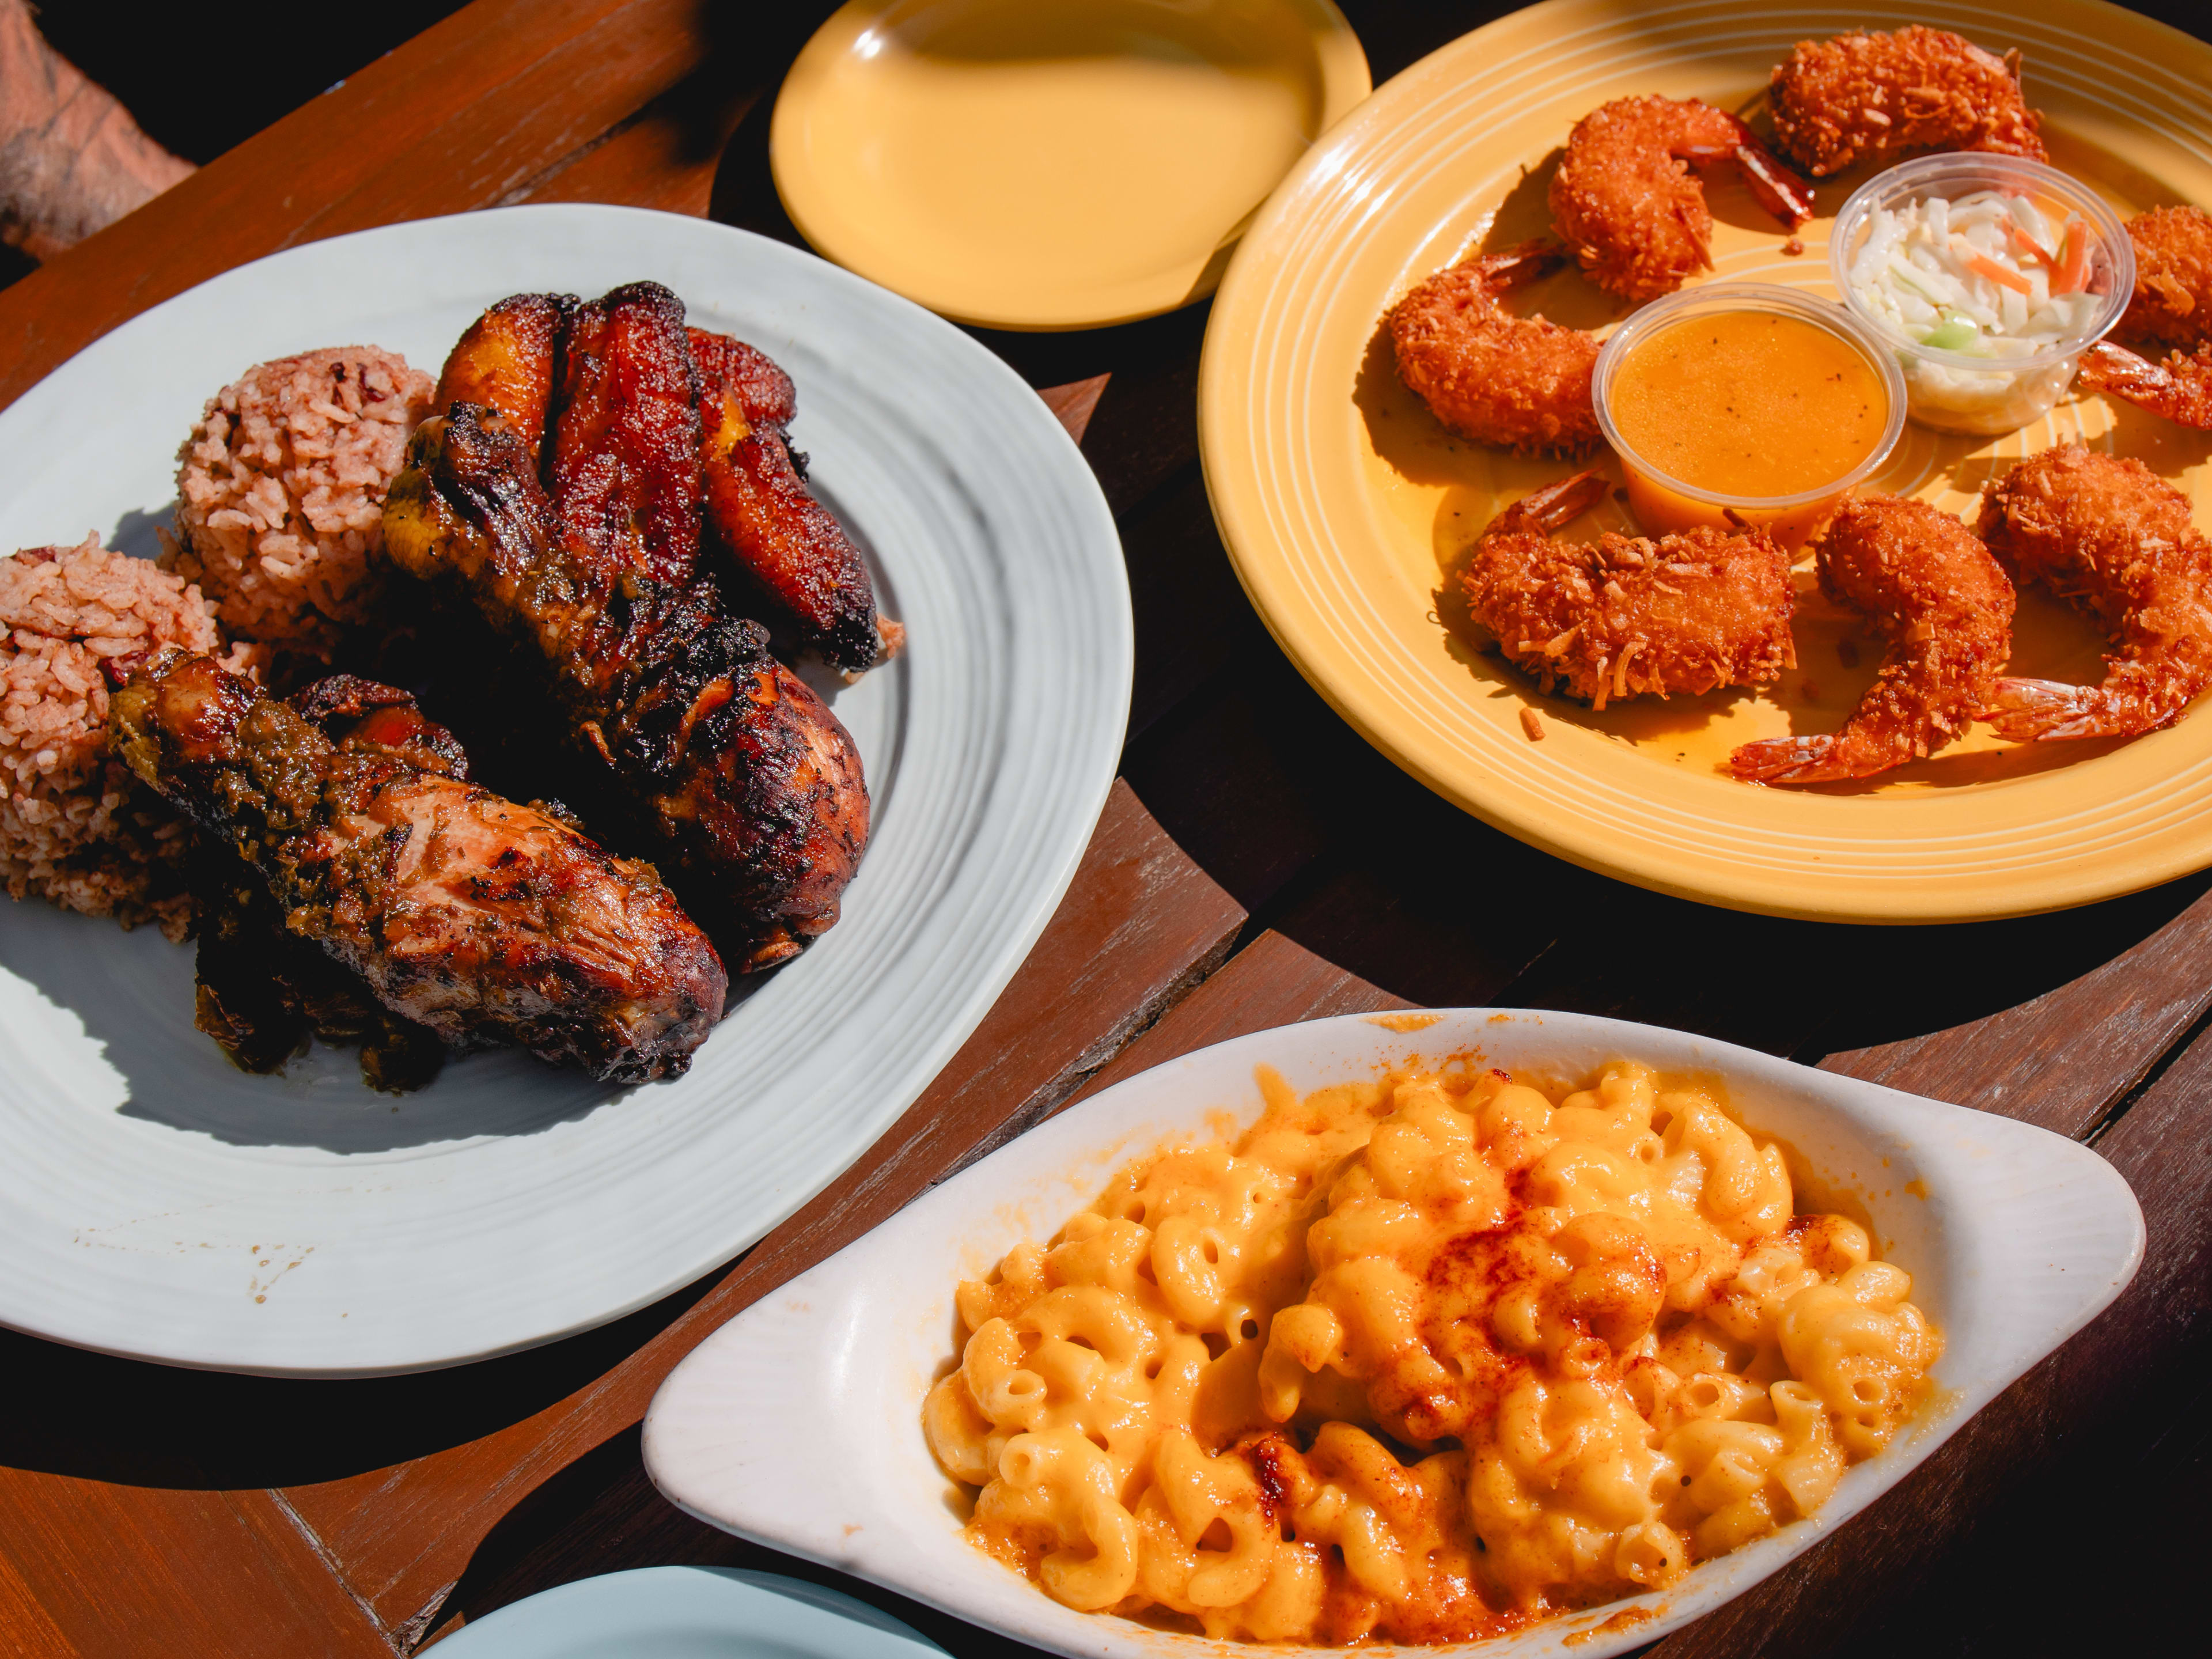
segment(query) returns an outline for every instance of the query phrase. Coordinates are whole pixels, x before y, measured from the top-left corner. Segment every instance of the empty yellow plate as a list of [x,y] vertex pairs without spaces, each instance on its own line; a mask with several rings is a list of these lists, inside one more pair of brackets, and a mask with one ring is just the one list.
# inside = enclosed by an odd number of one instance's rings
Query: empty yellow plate
[[1169,311],[1212,293],[1247,222],[1318,134],[1369,94],[1370,76],[1359,43],[1331,0],[857,0],[837,11],[802,50],[781,89],[771,126],[772,171],[787,210],[810,243],[836,262],[958,321],[1011,329],[1049,330],[1106,325]]
[[[1914,21],[1955,30],[1997,52],[2020,47],[2055,163],[2094,184],[2125,213],[2164,202],[2212,203],[2212,49],[2097,0],[1778,9],[1759,0],[1550,0],[1464,37],[1394,79],[1306,156],[1255,222],[1232,263],[1210,321],[1200,384],[1202,453],[1217,518],[1247,592],[1286,653],[1337,709],[1383,752],[1440,793],[1512,834],[1582,865],[1668,892],[1771,914],[1856,921],[1937,921],[2054,909],[2138,889],[2212,864],[2212,708],[2134,742],[2006,745],[1981,728],[1947,751],[1863,784],[1793,790],[1741,785],[1724,772],[1729,750],[1751,738],[1835,729],[1873,676],[1882,650],[1822,600],[1801,568],[1796,671],[1770,691],[1630,702],[1601,714],[1539,694],[1453,617],[1454,571],[1499,505],[1572,469],[1453,440],[1400,384],[1382,316],[1403,291],[1468,250],[1547,234],[1550,171],[1574,121],[1608,99],[1652,92],[1750,111],[1794,41]],[[1918,495],[1965,517],[1992,474],[2021,454],[2074,440],[2137,456],[2191,494],[2200,523],[2212,523],[2212,438],[2089,397],[2002,441],[1951,440],[1911,427],[1875,487]],[[1717,277],[1791,283],[1828,293],[1827,220],[1869,168],[1823,181],[1801,255],[1736,183],[1708,172]],[[2012,672],[2067,680],[2100,679],[2102,637],[2066,605],[2024,591]],[[1528,291],[1531,306],[1558,321],[1601,331],[1625,314],[1571,271]],[[1595,514],[1607,528],[1631,527],[1613,504]],[[1533,707],[1546,736],[1532,742],[1521,717]]]

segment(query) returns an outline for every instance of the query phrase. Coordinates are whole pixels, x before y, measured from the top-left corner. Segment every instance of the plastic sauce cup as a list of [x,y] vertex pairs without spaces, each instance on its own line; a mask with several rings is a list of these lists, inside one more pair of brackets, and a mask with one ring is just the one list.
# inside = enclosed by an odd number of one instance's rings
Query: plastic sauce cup
[[[1852,314],[1881,337],[1903,369],[1912,420],[1932,429],[1980,435],[2006,434],[2043,417],[2069,391],[2081,353],[2118,324],[2135,286],[2135,252],[2122,220],[2095,191],[2057,169],[2022,158],[1986,154],[1944,154],[1910,161],[1875,176],[1849,198],[1832,224],[1830,243],[1831,274]],[[1849,269],[1871,233],[1870,216],[1876,208],[1892,210],[1936,197],[1954,201],[1982,191],[1999,191],[2063,207],[2097,233],[2089,253],[2089,283],[2102,301],[2081,331],[2028,355],[1998,356],[1939,349],[1917,343],[1863,304],[1850,283]]]
[[[1895,357],[1881,337],[1839,304],[1794,289],[1766,284],[1721,283],[1703,285],[1655,301],[1628,319],[1606,340],[1593,374],[1593,398],[1601,430],[1624,465],[1629,506],[1647,533],[1663,534],[1704,526],[1723,528],[1745,525],[1764,527],[1785,549],[1800,546],[1820,529],[1840,495],[1873,474],[1888,457],[1902,432],[1908,406],[1905,380]],[[1614,422],[1611,394],[1618,374],[1643,343],[1676,323],[1705,315],[1746,313],[1783,315],[1810,324],[1834,336],[1863,359],[1883,388],[1888,404],[1881,437],[1862,460],[1832,480],[1790,493],[1752,495],[1723,493],[1670,473],[1626,441]]]

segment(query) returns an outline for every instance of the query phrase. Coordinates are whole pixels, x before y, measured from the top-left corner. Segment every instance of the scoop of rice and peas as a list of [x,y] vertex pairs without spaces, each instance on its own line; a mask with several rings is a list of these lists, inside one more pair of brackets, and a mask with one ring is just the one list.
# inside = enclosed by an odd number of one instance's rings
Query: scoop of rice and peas
[[161,647],[228,653],[233,664],[251,672],[282,658],[326,662],[349,629],[373,621],[382,591],[380,507],[413,428],[428,414],[434,383],[392,352],[347,346],[259,364],[210,400],[179,453],[178,527],[158,563],[104,549],[96,533],[77,546],[32,548],[0,560],[0,876],[13,898],[34,896],[130,927],[149,921],[180,939],[192,921],[181,871],[186,829],[107,751],[106,662]]

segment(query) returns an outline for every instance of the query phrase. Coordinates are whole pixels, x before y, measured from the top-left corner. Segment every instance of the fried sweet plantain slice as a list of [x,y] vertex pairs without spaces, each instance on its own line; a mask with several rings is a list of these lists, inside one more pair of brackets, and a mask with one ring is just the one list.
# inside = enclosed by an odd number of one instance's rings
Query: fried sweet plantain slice
[[489,308],[463,335],[444,365],[436,394],[441,411],[464,401],[496,410],[499,423],[524,439],[534,465],[539,455],[553,395],[556,350],[564,322],[580,303],[573,295],[514,295]]
[[554,424],[543,469],[565,547],[572,557],[669,581],[688,577],[696,567],[702,530],[701,428],[696,373],[686,341],[682,301],[663,286],[644,282],[627,285],[575,308],[561,338]]
[[796,409],[793,382],[763,352],[732,338],[692,329],[689,339],[700,378],[708,518],[724,553],[807,647],[848,674],[866,670],[886,654],[872,582],[863,556],[835,517],[814,497],[799,471],[783,429]]

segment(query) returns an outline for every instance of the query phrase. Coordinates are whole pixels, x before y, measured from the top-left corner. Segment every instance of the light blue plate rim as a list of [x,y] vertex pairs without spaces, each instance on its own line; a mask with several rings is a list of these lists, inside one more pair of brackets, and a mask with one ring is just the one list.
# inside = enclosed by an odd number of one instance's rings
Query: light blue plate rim
[[683,1565],[629,1570],[580,1580],[543,1591],[471,1621],[433,1646],[442,1659],[918,1659],[945,1651],[911,1628],[848,1594],[787,1577],[740,1569]]

